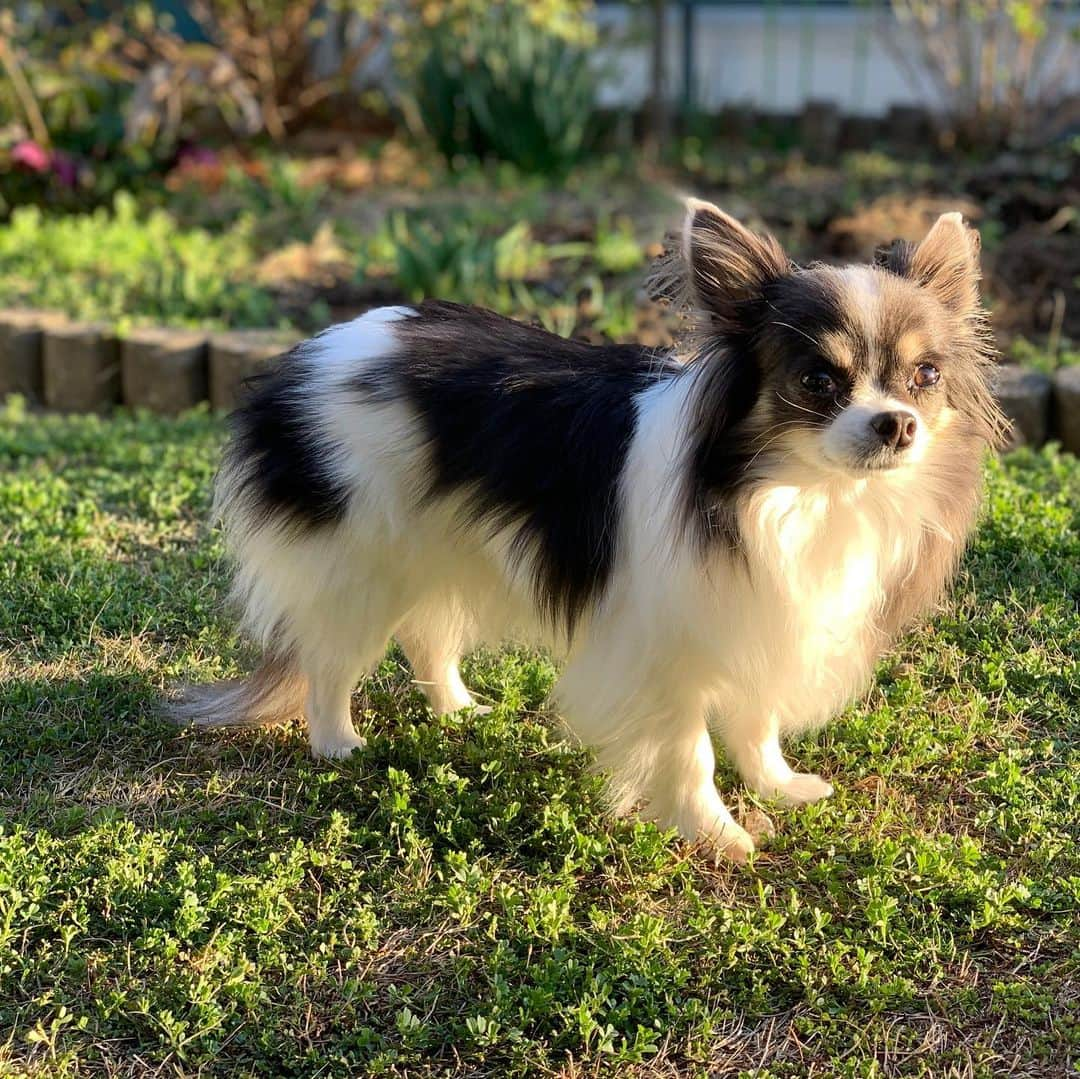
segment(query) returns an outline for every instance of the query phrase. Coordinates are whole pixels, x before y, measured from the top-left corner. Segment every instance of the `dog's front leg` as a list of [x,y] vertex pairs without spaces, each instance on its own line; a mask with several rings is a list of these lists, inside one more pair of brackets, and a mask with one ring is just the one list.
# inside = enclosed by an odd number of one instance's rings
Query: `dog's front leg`
[[670,677],[670,668],[634,660],[638,642],[629,640],[626,656],[610,646],[611,635],[595,635],[602,646],[584,648],[567,664],[555,694],[575,735],[596,751],[598,766],[608,774],[611,805],[616,815],[628,814],[643,804],[642,816],[677,831],[686,841],[705,844],[714,851],[741,863],[756,848],[753,838],[733,817],[715,787],[715,757],[704,714],[703,695],[681,679]]
[[703,719],[689,724],[674,722],[664,724],[656,731],[657,745],[646,787],[648,802],[643,815],[667,828],[674,827],[689,842],[702,842],[733,860],[741,862],[755,849],[754,839],[733,817],[718,792],[714,782],[715,756],[707,728]]
[[725,715],[719,718],[717,725],[730,758],[747,785],[764,798],[780,800],[790,805],[806,804],[829,796],[833,793],[833,787],[818,774],[794,772],[785,758],[780,745],[780,727],[776,715],[766,711],[749,710],[743,715]]

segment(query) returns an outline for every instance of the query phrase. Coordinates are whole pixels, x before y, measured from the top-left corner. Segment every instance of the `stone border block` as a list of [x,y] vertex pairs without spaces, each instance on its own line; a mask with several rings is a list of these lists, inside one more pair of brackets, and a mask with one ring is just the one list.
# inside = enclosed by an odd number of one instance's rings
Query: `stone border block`
[[880,136],[884,123],[877,117],[858,115],[846,115],[841,117],[838,142],[840,150],[868,150]]
[[885,127],[890,137],[903,146],[921,149],[931,144],[935,134],[935,125],[931,112],[922,106],[897,104],[889,108],[885,122]]
[[104,410],[118,402],[120,394],[120,345],[108,326],[94,323],[70,323],[46,330],[42,357],[43,395],[46,406],[63,411],[84,412]]
[[1038,371],[1013,365],[1001,365],[994,374],[994,393],[1003,412],[1012,422],[1013,426],[1007,449],[1021,445],[1040,446],[1047,440],[1050,425],[1051,379],[1046,375]]
[[244,380],[265,368],[269,363],[289,350],[296,342],[296,338],[276,331],[251,330],[222,333],[210,338],[209,355],[209,399],[214,410],[231,410],[237,404]]
[[809,157],[821,157],[834,154],[838,147],[841,135],[841,116],[838,108],[834,103],[823,101],[808,101],[805,106],[800,118],[800,138],[804,152]]
[[[29,309],[0,310],[0,399],[13,392],[61,411],[101,411],[121,401],[162,414],[176,414],[208,399],[215,410],[232,410],[240,399],[243,382],[295,346],[300,338],[283,330],[228,331],[207,338],[197,331],[152,327],[137,329],[122,343],[105,324],[69,322],[60,312]],[[1064,449],[1080,456],[1080,365],[1063,368],[1050,377],[1036,370],[1004,363],[994,373],[994,394],[1013,427],[1006,449],[1022,445],[1040,446],[1052,436],[1060,440]],[[826,106],[808,108],[807,122],[832,126],[834,110]]]
[[0,310],[0,401],[8,394],[18,393],[35,403],[42,401],[43,389],[42,356],[44,333],[47,328],[61,325],[64,321],[63,316],[55,312],[26,309]]
[[164,414],[175,414],[192,407],[207,399],[208,387],[207,338],[203,335],[192,331],[151,328],[134,330],[121,344],[122,397],[126,405],[145,408]]
[[1054,423],[1055,437],[1059,439],[1064,449],[1080,457],[1080,365],[1062,367],[1054,373]]

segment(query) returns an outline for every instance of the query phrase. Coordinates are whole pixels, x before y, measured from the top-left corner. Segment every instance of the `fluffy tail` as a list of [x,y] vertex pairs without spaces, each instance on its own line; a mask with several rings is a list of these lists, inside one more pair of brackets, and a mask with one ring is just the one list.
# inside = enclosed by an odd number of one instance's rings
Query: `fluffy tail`
[[268,656],[249,679],[188,686],[165,706],[166,717],[178,725],[213,727],[236,726],[267,726],[284,722],[301,713],[307,688],[307,679],[296,666],[291,655]]

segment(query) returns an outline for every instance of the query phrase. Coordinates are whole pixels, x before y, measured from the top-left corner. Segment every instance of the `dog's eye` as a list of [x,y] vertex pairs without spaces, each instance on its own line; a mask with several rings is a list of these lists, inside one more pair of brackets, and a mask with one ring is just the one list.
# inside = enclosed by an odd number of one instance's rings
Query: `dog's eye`
[[823,396],[835,394],[837,387],[836,381],[826,369],[816,369],[805,374],[801,378],[801,385],[812,394]]
[[929,363],[923,363],[916,368],[914,373],[913,380],[915,386],[921,388],[926,388],[936,385],[940,379],[940,372],[937,367]]

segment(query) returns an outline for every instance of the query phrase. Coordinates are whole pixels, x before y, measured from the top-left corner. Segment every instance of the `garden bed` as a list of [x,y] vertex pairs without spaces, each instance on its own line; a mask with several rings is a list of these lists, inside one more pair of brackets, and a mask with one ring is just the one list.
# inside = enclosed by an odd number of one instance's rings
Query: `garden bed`
[[283,324],[307,333],[373,304],[430,295],[488,304],[512,314],[558,324],[568,332],[632,339],[638,328],[633,315],[642,262],[679,215],[675,191],[694,191],[777,233],[797,259],[863,260],[892,238],[919,239],[935,215],[950,208],[963,210],[982,233],[986,291],[1002,346],[1024,337],[1057,351],[1065,340],[1080,338],[1079,262],[1080,156],[1066,147],[1042,154],[940,159],[887,148],[838,154],[826,164],[795,151],[731,140],[682,140],[662,166],[632,165],[637,151],[581,165],[562,182],[524,176],[509,166],[473,166],[455,171],[394,141],[360,151],[346,143],[336,154],[279,151],[245,156],[231,150],[182,159],[160,187],[127,196],[93,216],[62,217],[24,208],[0,234],[0,304],[58,308],[75,318],[188,325],[207,330]]
[[[76,320],[89,320],[131,344],[116,345],[82,395],[50,400],[24,334],[17,344],[0,329],[0,390],[70,407],[99,408],[120,402],[174,413],[208,398],[216,409],[230,407],[238,380],[285,343],[383,303],[410,302],[428,295],[482,304],[567,335],[666,346],[679,328],[675,318],[640,293],[645,266],[680,213],[674,190],[693,190],[776,232],[798,259],[868,260],[883,241],[921,238],[939,212],[960,208],[983,234],[985,291],[1005,354],[1032,371],[1003,371],[1002,400],[1023,441],[1036,445],[1053,437],[1080,451],[1072,337],[1080,332],[1080,269],[1074,205],[1080,202],[1080,157],[1069,152],[951,161],[874,150],[839,153],[827,165],[794,151],[730,140],[705,144],[686,138],[664,164],[627,170],[622,160],[600,158],[573,171],[562,184],[523,176],[508,166],[474,166],[456,171],[391,139],[363,154],[348,147],[245,156],[233,151],[183,158],[157,193],[120,197],[113,209],[64,218],[22,209],[0,236],[0,304],[38,304]],[[167,347],[140,345],[137,330],[188,329],[183,360]],[[255,335],[221,334],[256,328]]]

